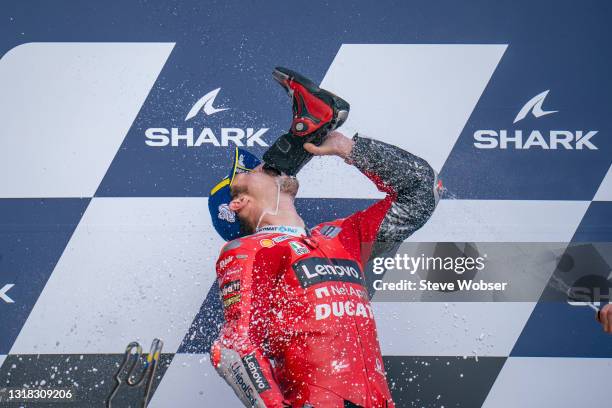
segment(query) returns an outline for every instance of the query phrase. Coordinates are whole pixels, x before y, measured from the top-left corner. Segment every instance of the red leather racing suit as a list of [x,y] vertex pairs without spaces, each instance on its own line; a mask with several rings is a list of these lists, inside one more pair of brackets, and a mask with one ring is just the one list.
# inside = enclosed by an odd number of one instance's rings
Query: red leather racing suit
[[354,148],[348,161],[369,177],[388,196],[371,206],[346,218],[320,224],[308,231],[291,226],[271,226],[259,229],[255,234],[232,241],[224,247],[217,263],[217,273],[224,310],[225,323],[211,351],[213,364],[247,407],[394,407],[387,382],[372,309],[363,272],[368,259],[393,243],[400,242],[421,226],[431,215],[437,202],[436,174],[425,161],[396,147],[370,139],[356,136]]

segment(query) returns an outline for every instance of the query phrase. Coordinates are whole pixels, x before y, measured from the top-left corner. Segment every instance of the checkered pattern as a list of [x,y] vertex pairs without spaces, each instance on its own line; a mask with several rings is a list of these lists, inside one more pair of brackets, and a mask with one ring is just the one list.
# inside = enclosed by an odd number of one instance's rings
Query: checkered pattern
[[[0,88],[10,91],[0,96],[8,118],[8,134],[19,134],[20,138],[1,138],[0,169],[11,176],[0,182],[0,206],[3,208],[1,276],[16,283],[10,292],[16,304],[1,305],[0,385],[40,384],[77,386],[80,398],[76,406],[98,406],[111,384],[109,375],[127,343],[137,339],[146,348],[154,337],[164,338],[166,355],[156,381],[151,407],[238,406],[238,401],[215,373],[206,353],[220,322],[213,265],[222,242],[211,226],[206,194],[217,174],[223,173],[223,156],[229,155],[229,148],[201,147],[204,153],[187,152],[185,158],[170,147],[153,151],[145,146],[143,133],[147,127],[181,126],[174,111],[158,112],[168,105],[167,78],[180,69],[172,62],[174,43],[32,43],[13,49],[0,60]],[[590,181],[581,199],[561,192],[555,200],[547,193],[526,192],[508,200],[507,191],[513,191],[515,181],[500,170],[485,179],[478,174],[472,176],[484,182],[480,190],[465,182],[452,183],[471,169],[465,143],[476,125],[474,117],[489,112],[491,94],[499,93],[494,75],[508,51],[507,44],[345,44],[337,49],[321,83],[352,102],[348,126],[424,157],[451,182],[445,185],[451,194],[441,201],[432,219],[409,239],[422,242],[552,242],[612,238],[603,220],[612,219],[612,168],[599,166],[585,176]],[[602,405],[608,400],[601,385],[610,369],[610,359],[594,359],[591,351],[575,347],[586,339],[605,341],[588,310],[558,304],[556,308],[541,308],[537,303],[374,303],[381,343],[393,393],[399,406],[525,407]],[[298,205],[308,224],[349,214],[381,195],[354,169],[333,158],[316,158],[301,174],[301,198]],[[174,99],[178,113],[189,108],[189,97]],[[564,316],[565,322],[552,327],[543,325],[551,316]],[[260,118],[231,115],[226,125]],[[567,333],[574,322],[588,322],[580,333]],[[523,99],[534,95],[514,95],[512,109],[520,108]],[[516,112],[502,105],[497,111],[511,119]],[[33,355],[41,355],[46,364],[34,363]],[[611,347],[596,357],[612,357]],[[193,182],[195,171],[208,174]],[[480,151],[474,166],[482,165]],[[40,116],[32,121],[33,108]],[[579,390],[594,390],[585,396]]]

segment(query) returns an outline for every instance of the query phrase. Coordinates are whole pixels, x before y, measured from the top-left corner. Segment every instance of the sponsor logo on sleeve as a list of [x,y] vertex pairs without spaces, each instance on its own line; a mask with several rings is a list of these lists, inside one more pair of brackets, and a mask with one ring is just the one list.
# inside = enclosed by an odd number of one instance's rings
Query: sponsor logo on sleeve
[[230,255],[225,258],[222,259],[219,263],[219,267],[220,269],[224,269],[234,258],[234,256],[232,255]]
[[310,251],[306,246],[299,242],[295,241],[290,241],[289,244],[294,253],[299,256],[304,255],[309,253]]
[[231,268],[223,272],[223,279],[228,279],[236,275],[238,275],[242,274],[243,270],[244,269],[240,266],[235,267]]
[[241,284],[240,280],[233,280],[222,285],[221,290],[221,296],[223,304],[225,308],[229,307],[240,301],[241,297],[240,292]]
[[285,241],[285,240],[293,238],[293,236],[289,235],[282,235],[278,236],[271,239],[276,243],[279,243]]
[[254,353],[252,353],[242,358],[248,374],[252,382],[255,386],[258,393],[261,393],[271,388],[263,373]]
[[234,382],[243,393],[244,397],[249,401],[252,406],[256,406],[257,401],[252,393],[254,392],[252,386],[245,381],[241,372],[241,366],[239,361],[235,361],[230,364],[229,368],[234,381]]
[[342,228],[331,225],[324,225],[320,230],[321,234],[324,235],[325,238],[330,239],[335,237],[341,232]]
[[269,248],[274,246],[275,244],[275,242],[273,240],[269,239],[263,239],[259,241],[260,245],[265,248]]

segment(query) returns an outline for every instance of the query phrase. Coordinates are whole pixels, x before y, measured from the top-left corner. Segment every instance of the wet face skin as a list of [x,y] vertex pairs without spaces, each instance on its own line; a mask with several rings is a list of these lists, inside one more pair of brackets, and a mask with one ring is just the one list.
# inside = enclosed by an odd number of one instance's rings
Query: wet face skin
[[261,215],[265,210],[274,211],[276,207],[277,196],[278,192],[278,186],[280,183],[280,194],[295,197],[299,184],[295,178],[284,175],[279,175],[273,170],[264,169],[262,164],[251,172],[247,173],[242,173],[235,175],[230,190],[232,196],[232,200],[229,205],[231,210],[236,213],[243,226],[249,233],[254,231]]

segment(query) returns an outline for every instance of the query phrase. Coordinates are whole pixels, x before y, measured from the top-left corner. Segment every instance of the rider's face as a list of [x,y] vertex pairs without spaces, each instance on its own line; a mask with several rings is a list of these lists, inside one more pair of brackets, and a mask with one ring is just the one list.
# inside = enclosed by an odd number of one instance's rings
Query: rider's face
[[276,174],[264,170],[262,165],[255,168],[252,172],[248,172],[236,174],[232,182],[230,190],[233,202],[242,195],[247,195],[253,200],[259,202],[264,201],[271,197],[275,197],[277,189]]
[[234,178],[230,189],[232,197],[230,204],[230,209],[237,213],[238,217],[244,225],[253,231],[262,213],[266,210],[273,210],[276,206],[277,196],[280,187],[280,194],[288,194],[295,198],[299,184],[295,178],[284,175],[279,175],[274,170],[264,169],[262,164],[251,172],[236,174]]

